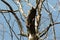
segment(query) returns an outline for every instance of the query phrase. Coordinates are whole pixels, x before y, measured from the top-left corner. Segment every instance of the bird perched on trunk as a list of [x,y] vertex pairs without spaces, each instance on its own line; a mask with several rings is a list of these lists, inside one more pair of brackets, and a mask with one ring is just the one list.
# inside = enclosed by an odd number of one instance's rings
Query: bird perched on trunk
[[33,33],[31,34],[35,33],[35,20],[36,12],[36,8],[35,10],[32,6],[32,9],[31,9],[29,14],[27,18],[27,27],[30,32],[31,33]]

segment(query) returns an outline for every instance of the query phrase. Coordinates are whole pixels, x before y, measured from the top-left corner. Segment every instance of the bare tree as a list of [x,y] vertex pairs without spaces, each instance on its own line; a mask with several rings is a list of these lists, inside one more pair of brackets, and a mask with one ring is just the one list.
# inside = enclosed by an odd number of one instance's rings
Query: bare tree
[[[55,14],[55,18],[53,13],[55,10],[58,11],[55,9],[56,8],[56,5],[57,3],[54,6],[51,5],[48,0],[12,0],[13,3],[10,4],[7,0],[1,0],[1,1],[8,9],[1,9],[1,7],[0,7],[0,13],[3,17],[6,23],[7,23],[10,33],[9,34],[11,38],[11,40],[15,40],[13,38],[14,37],[14,34],[17,39],[17,40],[22,40],[22,37],[27,37],[28,38],[28,40],[44,40],[47,39],[47,40],[51,40],[47,38],[49,37],[50,35],[49,36],[50,33],[49,30],[51,29],[53,31],[53,34],[54,36],[52,37],[53,38],[53,40],[57,40],[57,37],[56,37],[56,31],[55,31],[56,29],[55,29],[55,26],[56,24],[60,24],[60,22],[56,22],[58,18],[59,19],[59,16],[60,14],[59,14],[59,10],[58,13]],[[29,10],[29,12],[26,11],[26,10],[24,11],[24,8],[23,8],[23,3],[26,3],[28,7],[29,6],[31,9]],[[19,34],[16,33],[16,31],[14,29],[15,26],[14,25],[16,25],[16,24],[14,24],[16,22],[18,26],[15,27],[18,27],[19,28],[19,32],[18,32]],[[10,5],[13,4],[13,5],[17,6],[18,9],[15,10],[15,9],[13,9],[13,6]],[[33,6],[33,4],[30,1],[34,2],[35,3],[35,6]],[[11,19],[13,19],[14,22],[11,22],[11,24],[10,24]],[[8,19],[6,15],[8,13],[9,16]],[[3,31],[3,37],[5,32]],[[25,27],[27,30],[23,29]],[[23,21],[25,24],[23,25]],[[2,40],[4,40],[4,36]],[[56,18],[56,19],[53,19]],[[26,8],[26,9],[28,9]],[[19,16],[19,15],[21,15]],[[19,38],[19,37],[21,37]],[[59,4],[59,3],[58,4]],[[57,5],[58,6],[58,5]],[[25,11],[26,11],[26,12]],[[58,14],[58,15],[57,14]],[[11,16],[12,15],[12,16]],[[12,17],[13,16],[13,17]],[[14,19],[13,19],[14,18]],[[12,25],[11,25],[12,24]],[[58,25],[57,25],[58,26]],[[44,26],[44,27],[43,27]],[[24,32],[25,31],[25,32]],[[26,32],[27,31],[27,32]],[[19,32],[20,32],[20,33]],[[26,33],[25,33],[26,32]]]

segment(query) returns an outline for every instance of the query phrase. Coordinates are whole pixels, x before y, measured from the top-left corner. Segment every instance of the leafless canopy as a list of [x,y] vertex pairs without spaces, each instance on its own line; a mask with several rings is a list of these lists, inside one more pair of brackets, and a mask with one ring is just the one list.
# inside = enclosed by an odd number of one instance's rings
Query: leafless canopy
[[[60,19],[59,16],[60,15],[59,12],[60,12],[60,9],[59,9],[60,7],[58,7],[58,10],[56,10],[57,7],[56,6],[59,6],[60,4],[59,4],[59,1],[56,2],[53,6],[49,3],[49,0],[34,0],[34,1],[31,0],[13,0],[11,2],[14,2],[10,4],[9,1],[6,0],[1,0],[1,3],[2,3],[7,7],[5,10],[4,8],[2,9],[2,7],[0,7],[0,13],[3,17],[4,18],[4,22],[8,29],[9,28],[10,33],[9,33],[11,38],[11,40],[13,40],[13,38],[15,34],[15,37],[17,38],[17,40],[21,40],[21,38],[24,36],[24,37],[27,37],[28,38],[28,40],[45,40],[45,39],[48,39],[51,33],[49,31],[52,30],[53,32],[52,32],[54,36],[52,37],[53,38],[53,40],[57,40],[56,32],[57,32],[56,29],[55,29],[56,27],[55,26],[56,24],[59,24],[60,25],[60,20],[59,20],[59,22],[57,22],[58,19]],[[18,35],[14,29],[14,27],[18,27],[16,29],[18,28],[19,31],[18,31]],[[15,5],[15,6],[17,6],[15,7],[16,8],[16,10],[15,9],[13,9],[14,6],[11,6],[11,4]],[[7,32],[3,30],[3,37],[2,40],[4,40],[4,32]],[[33,2],[35,3],[35,6],[33,6],[34,4],[32,4]],[[6,16],[8,13],[9,17],[7,18],[7,16]],[[17,26],[13,26],[16,25],[15,22],[17,23]],[[26,5],[27,7],[23,8]],[[30,11],[28,12],[27,9]],[[0,23],[2,24],[3,22]],[[30,1],[32,1],[32,3]],[[24,4],[25,2],[26,4]],[[23,4],[25,5],[23,6]],[[55,13],[56,11],[57,13]],[[11,22],[13,20],[13,22]],[[29,7],[29,8],[26,8]],[[0,20],[2,17],[1,17]],[[25,9],[25,11],[24,10]],[[54,15],[56,15],[54,16]],[[8,23],[6,24],[6,23]],[[3,25],[5,25],[3,24]],[[57,26],[59,26],[57,25]],[[28,29],[26,30],[26,29]],[[17,7],[17,8],[16,7]],[[30,8],[30,9],[29,8]],[[10,22],[11,22],[11,23]],[[8,26],[7,25],[8,25]],[[5,26],[4,26],[5,27]],[[27,32],[26,32],[27,31]],[[20,37],[20,38],[19,37]],[[49,40],[50,40],[50,39]]]

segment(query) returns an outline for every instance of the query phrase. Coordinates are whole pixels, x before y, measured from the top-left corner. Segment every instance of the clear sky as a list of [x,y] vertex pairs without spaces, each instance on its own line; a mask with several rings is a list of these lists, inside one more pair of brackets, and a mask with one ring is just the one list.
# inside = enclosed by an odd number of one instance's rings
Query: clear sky
[[[3,36],[4,36],[4,40],[11,40],[11,37],[10,37],[10,31],[9,31],[9,28],[3,16],[2,16],[2,14],[0,13],[0,40],[3,40]],[[60,22],[60,18],[59,17],[60,17],[60,15],[58,11],[59,10],[59,6],[55,4],[58,3],[58,0],[48,0],[49,3],[48,5],[49,5],[49,10],[52,12],[54,21],[56,20],[56,22]],[[16,34],[19,34],[19,29],[15,19],[14,16],[11,13],[8,14],[8,13],[6,13],[4,14],[6,17],[8,21],[10,20],[10,24],[15,32]],[[40,31],[43,30],[43,28],[46,28],[50,22],[49,21],[50,21],[47,12],[43,9],[41,14],[42,14],[42,20],[41,20],[41,25],[40,26],[41,28],[40,29]],[[59,30],[60,30],[60,24],[57,25],[54,25],[55,29],[57,40],[59,40],[60,39],[60,31]],[[26,2],[22,2],[23,10],[24,10],[24,12],[27,14],[29,9],[30,10],[31,8],[26,3]],[[17,10],[19,8],[14,3],[12,0],[6,0],[12,7],[14,10]],[[53,34],[52,35],[53,31],[52,31],[52,28],[51,27],[48,34],[48,38],[46,40],[53,40]],[[0,9],[5,9],[6,10],[7,9],[9,9],[3,2],[1,2],[1,0],[0,0]],[[24,27],[23,29],[24,29],[24,32],[26,32],[26,27],[25,26],[26,23],[23,22],[23,21],[21,20]],[[37,4],[35,3],[35,0],[34,1],[30,0],[31,4],[35,7],[35,4]],[[17,13],[17,15],[21,19],[20,17],[21,17],[19,12],[16,12]],[[13,36],[13,40],[17,40],[17,38],[15,36]],[[27,40],[28,39],[23,37],[22,40],[23,40],[23,38],[24,38],[24,40]],[[56,6],[56,8],[52,8],[53,6]],[[6,31],[4,32],[4,35],[3,35],[3,31]],[[45,2],[45,6],[47,6]],[[5,29],[3,30],[3,28]],[[24,0],[21,0],[24,1]],[[57,16],[58,16],[58,19]],[[59,15],[59,16],[58,15]],[[14,35],[14,34],[13,34]],[[19,37],[19,36],[18,36]]]

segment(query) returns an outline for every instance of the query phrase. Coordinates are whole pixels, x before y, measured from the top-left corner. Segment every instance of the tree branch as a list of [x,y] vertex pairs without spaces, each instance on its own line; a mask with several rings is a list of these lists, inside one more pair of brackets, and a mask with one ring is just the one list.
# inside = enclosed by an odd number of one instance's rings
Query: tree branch
[[52,25],[50,23],[49,26],[41,32],[39,33],[40,37],[44,36],[48,31]]
[[20,29],[20,33],[24,32],[23,31],[22,27],[23,27],[20,20],[19,19],[16,14],[16,13],[13,12],[13,9],[10,5],[10,4],[3,0],[0,0],[7,5],[11,11],[12,15],[13,14],[17,21],[18,25]]
[[18,40],[20,39],[18,37],[12,28],[11,27],[9,23],[3,13],[2,14],[6,22],[11,30],[14,34]]
[[28,37],[28,35],[24,33],[20,34],[17,34],[25,37]]
[[15,1],[13,0],[16,5],[17,5],[19,10],[25,18],[27,17],[22,8],[22,7],[21,3],[17,0]]
[[[11,10],[0,10],[0,12],[5,13],[11,12],[13,11]],[[16,10],[12,12],[16,12],[19,10]]]
[[36,7],[38,10],[38,15],[36,17],[36,27],[35,25],[37,34],[38,32],[38,27],[40,24],[41,18],[41,14],[43,2],[46,0],[38,0],[40,1],[36,0]]
[[60,22],[58,22],[54,23],[53,25],[51,24],[49,24],[49,26],[41,32],[39,33],[40,37],[44,36],[48,31],[49,30],[51,26],[58,24],[60,24]]
[[45,10],[48,12],[50,19],[51,24],[53,27],[53,28],[54,40],[56,40],[56,36],[54,26],[54,22],[52,17],[52,13],[48,10],[47,10],[45,6],[43,5]]

